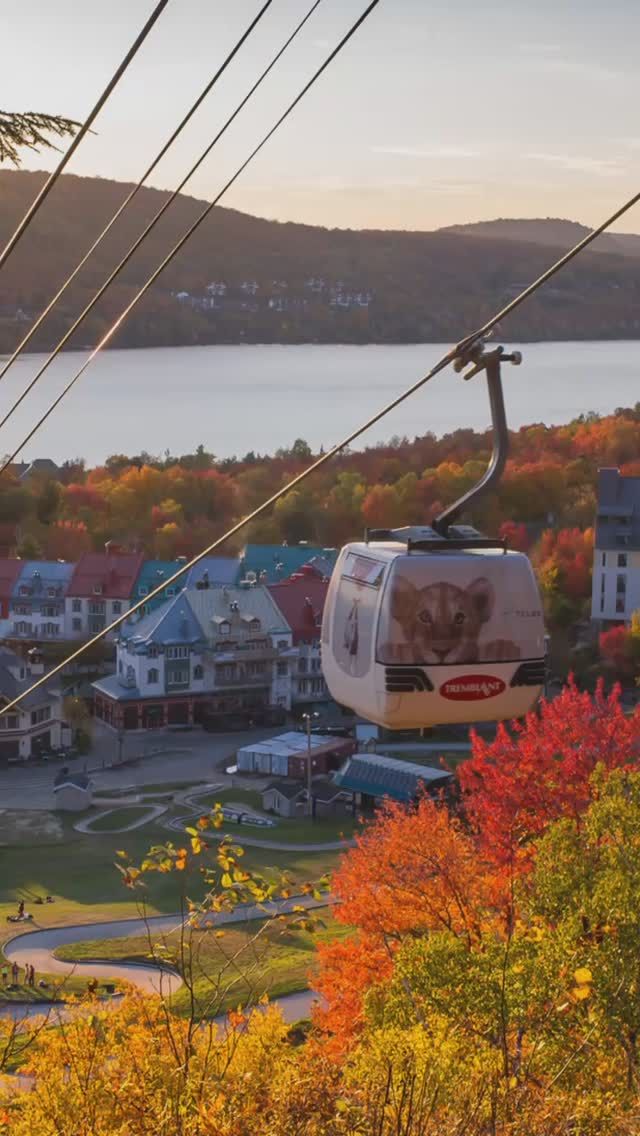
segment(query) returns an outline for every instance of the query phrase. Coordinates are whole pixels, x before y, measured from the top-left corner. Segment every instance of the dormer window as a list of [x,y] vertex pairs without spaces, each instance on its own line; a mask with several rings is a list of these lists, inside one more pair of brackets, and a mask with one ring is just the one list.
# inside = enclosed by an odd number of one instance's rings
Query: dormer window
[[218,630],[219,630],[219,634],[224,635],[230,635],[230,626],[228,622],[225,621],[220,623]]
[[30,594],[30,590],[28,586],[22,585],[21,585],[19,589],[19,594],[22,596],[27,596]]
[[158,648],[155,644],[151,644],[148,646],[147,653],[148,657],[153,658],[158,657]]
[[47,588],[47,593],[49,597],[55,597],[56,593],[56,588],[51,586]]
[[102,595],[103,591],[103,587],[102,584],[98,583],[93,586],[93,593],[96,595]]
[[250,630],[253,631],[259,631],[260,629],[260,621],[257,619],[253,619],[250,624]]
[[144,596],[148,595],[149,590],[148,586],[142,584],[139,588],[139,594],[140,596]]

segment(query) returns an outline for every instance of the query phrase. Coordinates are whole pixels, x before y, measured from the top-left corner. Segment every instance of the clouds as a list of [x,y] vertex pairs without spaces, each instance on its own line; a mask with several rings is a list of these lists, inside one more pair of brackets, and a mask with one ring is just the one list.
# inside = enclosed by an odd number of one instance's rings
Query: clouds
[[567,153],[539,152],[533,152],[523,155],[528,160],[534,162],[541,162],[555,167],[559,170],[566,172],[587,174],[591,177],[600,177],[609,178],[624,175],[627,171],[626,163],[612,158],[601,158],[590,155],[579,155]]
[[370,148],[372,153],[413,159],[458,159],[469,160],[484,156],[482,150],[470,146],[442,144],[438,145],[422,146],[375,145]]

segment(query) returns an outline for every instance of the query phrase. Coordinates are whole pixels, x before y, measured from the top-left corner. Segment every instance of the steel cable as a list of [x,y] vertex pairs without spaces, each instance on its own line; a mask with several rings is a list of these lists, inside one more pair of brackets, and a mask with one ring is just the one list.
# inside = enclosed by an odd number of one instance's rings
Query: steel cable
[[[372,0],[367,8],[267,133],[208,205],[168,253],[102,338],[78,370],[19,444],[0,467],[0,474],[6,470],[51,414],[79,380],[90,364],[111,339],[122,323],[136,306],[163,271],[187,242],[251,162],[262,149],[354,34],[380,0]],[[0,423],[1,428],[33,388],[50,363],[101,296],[117,274],[135,252],[144,238],[207,155],[230,123],[236,116],[305,22],[306,17],[271,62],[198,160],[190,172],[159,211],[61,341],[55,350],[22,393]]]
[[[35,682],[22,694],[0,709],[0,717],[20,703],[24,697],[40,687],[129,619],[152,600],[161,596],[165,588],[173,585],[202,560],[210,555],[323,466],[379,421],[416,392],[455,359],[467,351],[473,343],[489,334],[501,321],[548,281],[640,200],[640,192],[629,199],[606,220],[556,261],[538,278],[476,331],[464,337],[431,368],[429,372],[388,403],[320,457],[205,548],[125,612]],[[369,6],[365,15],[374,7],[375,3]],[[321,70],[329,64],[327,60]]]
[[67,150],[63,155],[55,170],[51,173],[0,254],[0,270],[32,221],[85,136],[89,131],[93,123],[154,26],[169,0],[159,0],[149,18],[94,106]]
[[[268,0],[243,35],[206,85],[200,94],[146,170],[99,234],[91,246],[44,309],[0,370],[0,381],[28,345],[39,328],[81,270],[107,235],[113,226],[137,195],[140,190],[216,84],[243,44],[274,0]],[[11,408],[0,424],[1,428],[22,400],[21,397]],[[47,362],[46,367],[67,341],[66,337]],[[86,308],[79,319],[83,319],[91,308]],[[28,394],[31,386],[23,393]],[[124,265],[123,261],[117,271]]]

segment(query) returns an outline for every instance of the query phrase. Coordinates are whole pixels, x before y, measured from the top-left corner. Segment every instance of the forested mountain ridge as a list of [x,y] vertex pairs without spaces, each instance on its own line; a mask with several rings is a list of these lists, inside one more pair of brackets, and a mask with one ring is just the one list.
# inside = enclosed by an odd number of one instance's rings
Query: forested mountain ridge
[[[125,324],[112,345],[139,346],[248,342],[401,342],[455,340],[490,316],[524,285],[543,271],[564,246],[502,236],[447,230],[429,232],[340,230],[260,219],[230,209],[216,208]],[[8,261],[0,280],[0,352],[12,349],[129,191],[130,186],[103,178],[63,177]],[[509,319],[508,334],[514,340],[640,337],[638,310],[640,287],[634,256],[588,251]],[[166,192],[144,188],[138,195],[34,339],[33,349],[46,349],[56,341],[168,196]],[[74,346],[92,345],[206,204],[184,194],[176,201],[74,338]],[[7,238],[41,186],[44,173],[0,170],[0,241]],[[535,224],[538,228],[548,223],[495,222],[489,225]]]

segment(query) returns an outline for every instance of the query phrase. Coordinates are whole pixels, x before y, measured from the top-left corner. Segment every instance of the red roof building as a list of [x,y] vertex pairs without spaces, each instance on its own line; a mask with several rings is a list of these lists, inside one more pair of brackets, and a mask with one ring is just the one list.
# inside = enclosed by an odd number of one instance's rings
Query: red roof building
[[24,564],[21,559],[0,559],[0,618],[5,619],[9,617],[9,605],[13,590]]
[[330,698],[322,674],[320,643],[322,615],[328,588],[329,580],[310,564],[306,564],[286,580],[269,586],[268,590],[292,631],[294,646],[298,648],[297,671],[293,676],[292,700],[296,703],[306,703],[309,710],[316,704],[326,703]]
[[69,637],[82,637],[95,634],[127,610],[131,605],[137,578],[141,570],[144,558],[143,553],[129,554],[107,548],[104,553],[84,553],[77,563],[66,594],[65,614],[66,618],[66,632]]
[[318,573],[311,565],[304,565],[300,571],[295,573],[286,580],[269,586],[269,591],[293,632],[293,645],[306,644],[311,645],[320,638],[322,615],[327,593],[329,580]]

